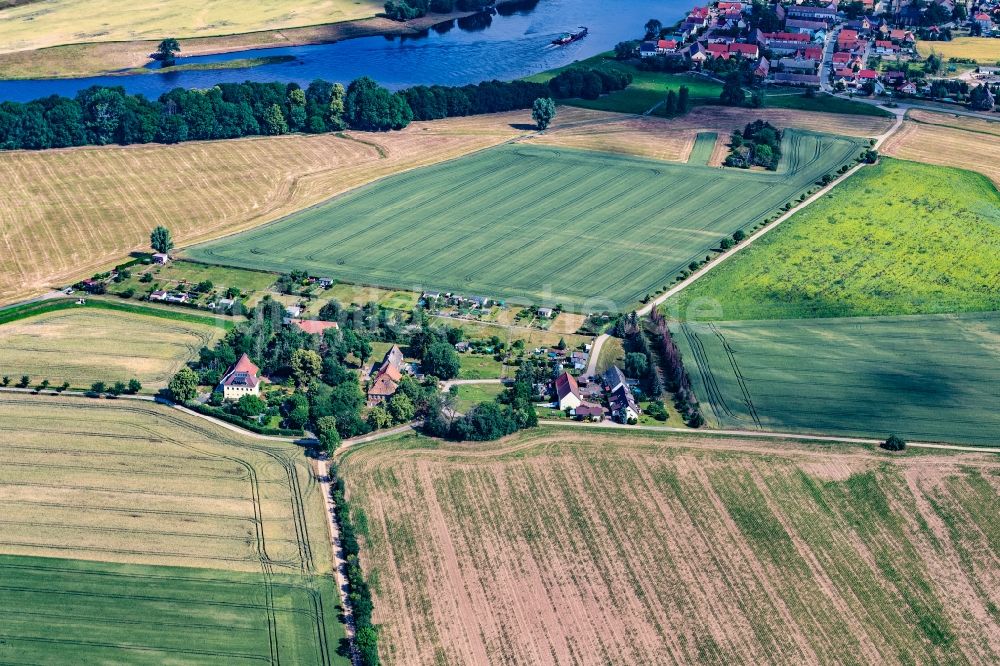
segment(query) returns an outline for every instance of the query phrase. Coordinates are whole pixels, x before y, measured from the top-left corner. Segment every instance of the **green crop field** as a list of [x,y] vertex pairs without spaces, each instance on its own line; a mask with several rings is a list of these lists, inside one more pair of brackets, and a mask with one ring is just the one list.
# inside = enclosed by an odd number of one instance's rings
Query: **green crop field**
[[336,654],[342,630],[337,621],[336,590],[331,578],[282,575],[270,576],[205,569],[127,565],[59,559],[0,555],[0,659],[9,664],[51,664],[72,662],[82,664],[210,664],[226,665],[271,663],[310,664],[351,663]]
[[287,443],[251,439],[152,402],[3,394],[0,401],[0,559],[0,662],[21,664],[64,663],[70,653],[76,663],[185,664],[240,664],[245,663],[350,664],[337,653],[344,631],[338,620],[339,600],[331,574],[332,556],[321,493],[300,447]]
[[716,145],[718,136],[716,132],[699,132],[696,136],[695,143],[688,158],[687,163],[691,165],[703,166],[707,165]]
[[420,291],[425,288],[525,301],[561,303],[574,310],[624,309],[671,282],[692,260],[703,258],[721,239],[739,228],[752,226],[815,184],[818,178],[857,158],[862,140],[789,130],[784,138],[784,160],[777,173],[730,170],[572,150],[507,145],[453,161],[390,177],[264,227],[187,249],[184,255],[202,262],[284,271],[299,269],[348,281]]
[[896,317],[697,323],[674,324],[673,331],[709,424],[724,428],[756,429],[880,437],[895,433],[905,438],[984,445],[1000,445],[1000,313]]
[[1000,195],[987,177],[968,171],[885,158],[880,164],[865,169],[717,269],[667,302],[665,309],[674,318],[727,320],[915,314],[1000,310]]
[[544,427],[495,442],[457,445],[410,436],[347,449],[340,463],[353,513],[366,525],[361,552],[364,567],[377,580],[375,605],[383,662],[418,666],[444,664],[922,664],[995,664],[1000,658],[1000,618],[997,580],[1000,551],[1000,461],[996,456],[910,451],[897,456],[854,445],[825,446],[755,439]]

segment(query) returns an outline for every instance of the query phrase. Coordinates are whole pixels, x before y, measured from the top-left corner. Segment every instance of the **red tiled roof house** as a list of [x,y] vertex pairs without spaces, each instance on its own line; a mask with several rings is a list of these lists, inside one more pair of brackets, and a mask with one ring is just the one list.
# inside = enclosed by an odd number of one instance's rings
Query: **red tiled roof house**
[[260,387],[259,368],[251,361],[247,355],[243,354],[238,361],[229,368],[219,383],[225,400],[238,400],[245,395],[260,395]]

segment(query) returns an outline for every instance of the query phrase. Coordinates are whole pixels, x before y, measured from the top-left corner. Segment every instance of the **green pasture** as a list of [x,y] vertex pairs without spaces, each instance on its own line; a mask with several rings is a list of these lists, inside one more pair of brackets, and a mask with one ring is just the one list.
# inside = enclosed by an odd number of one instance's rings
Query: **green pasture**
[[75,663],[84,664],[251,664],[268,663],[349,665],[351,660],[337,654],[343,634],[335,585],[330,578],[298,576],[269,576],[202,569],[128,565],[3,555],[0,559],[0,658],[4,663],[35,664]]
[[823,433],[884,438],[893,432],[907,439],[941,441],[979,445],[1000,445],[1000,313],[979,314],[675,324],[673,330],[707,420],[713,427]]
[[783,162],[777,173],[721,169],[567,149],[506,145],[456,160],[386,178],[266,226],[185,250],[185,255],[201,262],[239,266],[248,264],[281,273],[296,269],[349,281],[417,291],[425,289],[487,295],[517,302],[560,303],[572,310],[625,309],[672,282],[690,262],[702,258],[735,230],[754,226],[814,185],[817,179],[856,159],[863,144],[862,140],[791,130],[785,132]]
[[723,84],[708,78],[685,73],[671,73],[643,71],[631,64],[617,61],[605,53],[571,65],[537,74],[526,80],[544,83],[563,70],[575,67],[625,71],[633,76],[632,83],[624,90],[613,92],[594,100],[576,99],[561,99],[560,103],[589,109],[636,114],[646,113],[665,100],[668,90],[678,90],[682,86],[688,86],[690,104],[694,106],[718,103]]
[[455,406],[455,410],[460,413],[465,413],[480,403],[494,400],[506,390],[503,384],[498,383],[494,384],[468,384],[456,386],[457,392]]
[[987,177],[968,171],[885,158],[878,165],[863,169],[825,196],[667,302],[665,308],[673,319],[729,320],[943,313],[1000,310],[1000,195]]
[[460,356],[461,364],[458,379],[486,379],[499,378],[504,376],[504,366],[491,355],[484,354],[462,353]]

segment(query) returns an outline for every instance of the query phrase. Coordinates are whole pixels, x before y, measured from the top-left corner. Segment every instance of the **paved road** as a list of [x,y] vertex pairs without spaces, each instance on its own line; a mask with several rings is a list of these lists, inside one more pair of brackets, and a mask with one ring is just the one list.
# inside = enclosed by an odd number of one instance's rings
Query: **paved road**
[[596,338],[592,346],[586,370],[586,374],[592,377],[595,377],[597,373],[597,367],[601,350],[604,345],[610,337],[608,334],[602,334]]
[[[669,298],[685,289],[724,262],[749,246],[797,213],[829,193],[832,189],[868,165],[860,162],[843,175],[779,217],[772,223],[763,227],[732,248],[720,254],[712,261],[690,275],[687,279],[668,290],[637,311],[640,316],[648,315],[654,308]],[[875,148],[879,147],[893,134],[901,127],[907,109],[892,109],[895,116],[895,122],[886,132],[876,138]]]

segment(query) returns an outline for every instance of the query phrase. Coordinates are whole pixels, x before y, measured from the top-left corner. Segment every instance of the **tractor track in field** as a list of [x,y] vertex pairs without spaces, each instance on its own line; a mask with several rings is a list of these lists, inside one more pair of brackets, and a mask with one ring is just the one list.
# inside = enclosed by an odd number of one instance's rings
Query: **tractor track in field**
[[[265,603],[267,611],[271,663],[280,664],[281,658],[273,586],[273,565],[290,566],[297,564],[302,573],[309,574],[316,571],[309,534],[303,494],[317,485],[312,473],[308,475],[307,485],[303,489],[299,476],[298,467],[292,460],[264,445],[237,441],[200,425],[194,420],[187,420],[167,410],[159,410],[144,406],[137,400],[114,407],[135,414],[142,414],[164,421],[177,427],[193,430],[207,439],[221,444],[249,448],[263,454],[279,465],[287,478],[295,536],[298,552],[297,562],[272,559],[267,553],[264,531],[264,517],[261,507],[260,482],[255,467],[241,458],[205,450],[193,445],[167,437],[166,441],[210,458],[227,460],[243,468],[247,475],[242,479],[249,483],[254,516],[250,521],[256,533],[256,547],[262,571]],[[326,610],[319,595],[313,591],[313,608],[317,618],[316,624],[320,650],[325,663],[329,663],[332,658],[324,617]],[[60,402],[59,407],[74,409],[88,409],[97,406],[84,403]],[[0,404],[23,404],[23,401],[0,398]],[[200,558],[234,561],[238,558],[210,557]],[[131,554],[156,556],[156,553],[136,552]],[[200,557],[195,555],[180,553],[179,557]],[[121,492],[121,490],[106,488],[107,492]],[[44,398],[37,402],[45,402]]]

